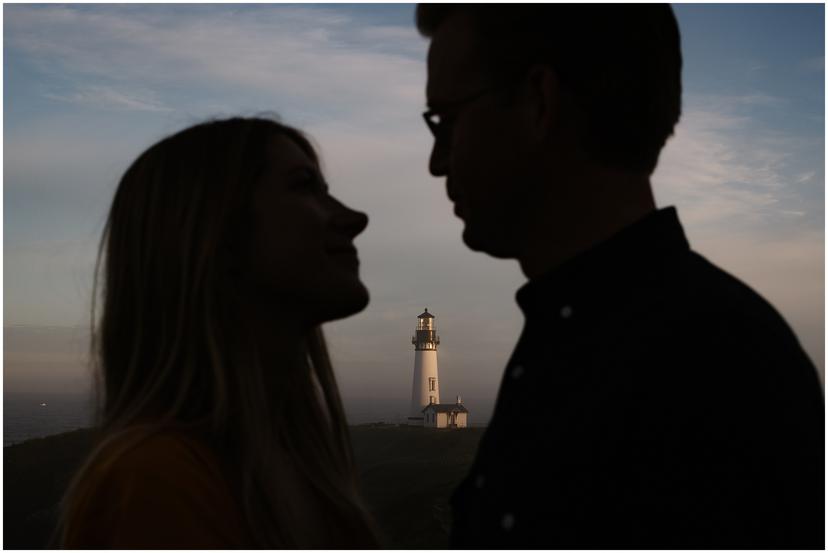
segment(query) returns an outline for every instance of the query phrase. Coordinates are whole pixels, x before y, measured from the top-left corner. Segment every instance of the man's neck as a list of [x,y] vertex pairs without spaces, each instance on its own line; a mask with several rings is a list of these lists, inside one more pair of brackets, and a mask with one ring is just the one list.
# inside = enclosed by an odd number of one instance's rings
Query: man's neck
[[573,258],[607,240],[625,228],[635,223],[654,211],[656,207],[648,177],[613,173],[596,173],[583,183],[583,190],[587,190],[590,197],[576,201],[567,221],[540,216],[518,260],[524,274],[531,279],[553,270]]

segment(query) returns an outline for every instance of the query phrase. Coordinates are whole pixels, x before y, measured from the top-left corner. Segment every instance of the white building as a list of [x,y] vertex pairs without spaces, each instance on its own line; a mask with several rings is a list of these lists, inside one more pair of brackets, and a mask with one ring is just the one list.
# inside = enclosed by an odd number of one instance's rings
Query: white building
[[440,400],[437,358],[437,346],[441,343],[436,331],[435,317],[426,309],[418,316],[417,327],[411,341],[415,348],[415,354],[410,413],[408,417],[408,424],[436,428],[464,428],[468,426],[468,411],[458,395],[456,404],[440,404]]
[[426,310],[418,316],[417,327],[411,341],[415,348],[415,354],[411,404],[408,425],[423,425],[423,410],[428,404],[439,404],[439,390],[437,356],[437,347],[440,343],[440,339],[436,332],[435,317]]
[[426,406],[423,410],[424,419],[423,424],[426,427],[439,428],[466,428],[468,425],[468,411],[461,401],[458,395],[456,404],[433,404]]

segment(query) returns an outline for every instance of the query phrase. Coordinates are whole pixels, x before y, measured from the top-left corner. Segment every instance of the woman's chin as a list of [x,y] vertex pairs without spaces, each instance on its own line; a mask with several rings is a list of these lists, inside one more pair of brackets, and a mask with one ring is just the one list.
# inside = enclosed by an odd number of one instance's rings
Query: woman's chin
[[319,294],[314,294],[312,299],[307,304],[317,324],[345,318],[360,312],[368,305],[370,298],[368,290],[358,278],[354,278],[331,283],[323,289],[318,290]]
[[328,320],[334,320],[344,318],[360,312],[369,304],[370,298],[369,292],[363,283],[356,278],[354,282],[350,283],[337,291],[336,295],[330,298],[330,314]]

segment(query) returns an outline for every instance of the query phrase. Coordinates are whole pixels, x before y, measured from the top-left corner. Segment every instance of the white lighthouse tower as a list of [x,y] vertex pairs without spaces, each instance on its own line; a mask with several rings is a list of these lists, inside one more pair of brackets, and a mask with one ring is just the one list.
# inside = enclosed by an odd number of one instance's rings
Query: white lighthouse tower
[[419,314],[415,334],[412,338],[412,343],[415,347],[415,354],[411,406],[410,414],[408,418],[409,425],[423,425],[423,409],[430,404],[439,404],[440,400],[439,391],[437,355],[437,346],[441,343],[436,331],[435,318],[426,308],[423,313]]

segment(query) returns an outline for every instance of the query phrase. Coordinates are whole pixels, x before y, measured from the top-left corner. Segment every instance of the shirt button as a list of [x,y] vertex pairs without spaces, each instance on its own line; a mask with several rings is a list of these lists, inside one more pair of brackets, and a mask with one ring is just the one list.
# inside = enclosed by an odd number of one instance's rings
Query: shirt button
[[483,475],[479,473],[475,479],[474,484],[477,489],[481,489],[483,488],[485,483],[485,479]]
[[510,374],[513,379],[518,379],[522,376],[524,372],[524,367],[521,365],[517,364],[513,366],[513,367]]
[[572,306],[566,305],[561,308],[560,312],[560,316],[565,319],[567,319],[572,316],[573,312]]
[[515,521],[515,516],[511,513],[504,513],[501,519],[501,526],[504,530],[509,531],[514,527]]

